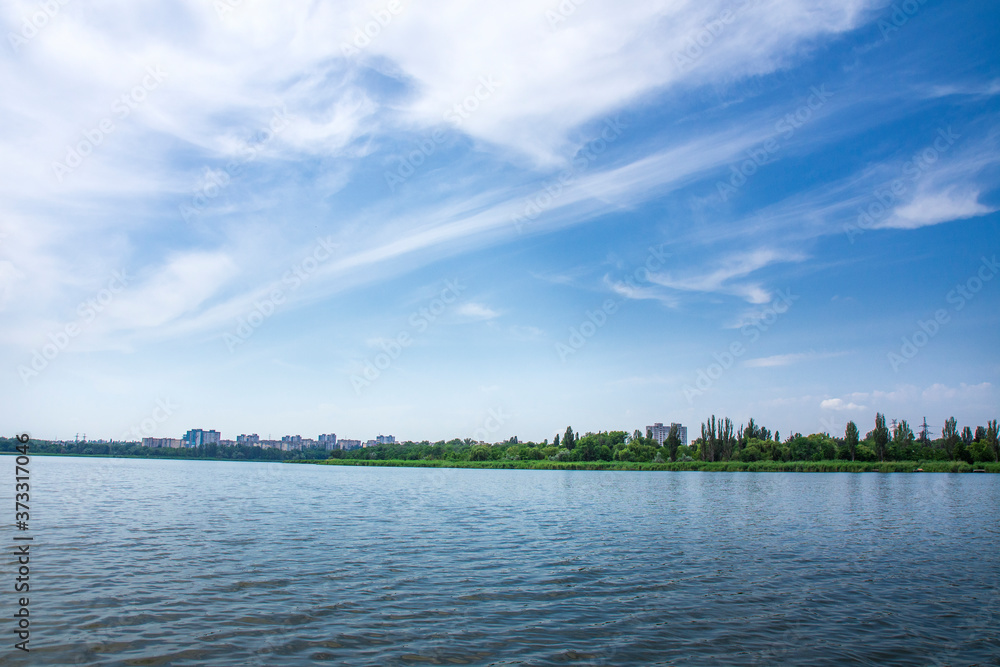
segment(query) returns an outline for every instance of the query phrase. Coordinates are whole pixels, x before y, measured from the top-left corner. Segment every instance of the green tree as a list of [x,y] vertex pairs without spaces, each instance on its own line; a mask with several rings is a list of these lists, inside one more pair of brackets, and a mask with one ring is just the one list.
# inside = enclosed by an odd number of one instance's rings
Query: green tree
[[893,435],[893,443],[902,450],[909,448],[914,443],[914,435],[906,420],[901,420],[896,426]]
[[995,462],[996,461],[1000,461],[1000,438],[998,438],[998,424],[996,419],[988,421],[985,436],[985,440],[989,445],[993,452]]
[[705,461],[715,461],[717,456],[718,448],[716,429],[716,419],[714,413],[707,422],[701,424],[701,459]]
[[737,441],[734,432],[734,426],[732,421],[727,416],[719,423],[718,444],[718,455],[721,460],[727,460],[731,459],[736,448]]
[[677,451],[680,445],[679,430],[678,426],[675,424],[671,426],[664,444],[665,444],[671,461],[676,461]]
[[859,432],[857,426],[854,421],[849,421],[845,429],[845,445],[850,455],[850,459],[854,462],[859,439]]
[[973,462],[991,462],[995,461],[994,454],[988,443],[984,440],[976,440],[969,446],[968,451],[969,455]]
[[574,448],[575,460],[586,461],[593,461],[598,460],[599,438],[594,435],[588,433],[577,441]]
[[558,434],[557,433],[553,441],[553,445],[552,446],[559,450],[560,446],[560,435]]
[[955,447],[960,440],[957,429],[957,422],[953,416],[946,420],[942,434],[943,445],[950,459],[954,458]]
[[889,431],[886,425],[885,416],[881,413],[877,413],[876,418],[876,425],[872,435],[875,447],[875,453],[878,457],[880,461],[884,461],[889,439]]
[[572,428],[568,426],[565,432],[562,443],[564,448],[571,450],[575,447],[575,436]]
[[[616,451],[614,455],[614,459],[619,461],[640,462],[649,462],[653,460],[657,452],[657,447],[648,444],[648,440],[640,435],[638,438],[634,437],[630,440],[628,444]],[[655,444],[655,439],[651,441]]]

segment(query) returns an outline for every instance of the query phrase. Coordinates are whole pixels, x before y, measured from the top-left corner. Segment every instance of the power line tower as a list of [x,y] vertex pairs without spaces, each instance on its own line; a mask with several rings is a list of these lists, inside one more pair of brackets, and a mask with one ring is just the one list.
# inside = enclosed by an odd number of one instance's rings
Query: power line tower
[[927,444],[929,440],[930,431],[925,416],[922,423],[920,435],[919,439],[922,443]]

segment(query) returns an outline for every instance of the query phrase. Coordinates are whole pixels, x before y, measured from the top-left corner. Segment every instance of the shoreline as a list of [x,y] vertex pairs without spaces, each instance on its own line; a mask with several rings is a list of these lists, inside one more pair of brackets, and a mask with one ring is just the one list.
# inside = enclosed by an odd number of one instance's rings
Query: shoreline
[[404,460],[319,459],[309,460],[285,461],[295,464],[390,467],[554,470],[631,471],[660,471],[673,472],[690,471],[713,472],[838,472],[853,473],[868,472],[891,473],[935,472],[952,473],[972,473],[978,471],[1000,474],[1000,463],[981,463],[973,464],[951,461],[902,461],[880,462],[822,461],[800,461],[778,462],[771,461],[743,462],[738,461],[706,462],[697,461],[665,463],[624,462],[494,461]]
[[[698,461],[656,463],[646,462],[598,461],[591,462],[532,460],[467,461],[380,459],[304,459],[296,460],[240,459],[199,457],[151,456],[31,452],[31,456],[188,461],[300,464],[376,467],[398,467],[476,469],[563,470],[602,471],[689,472],[753,472],[862,473],[866,472],[887,473],[973,473],[977,472],[1000,473],[1000,462],[970,464],[953,461],[903,461],[869,462],[835,460],[778,462],[772,461],[743,462],[737,461],[706,462]],[[0,455],[16,456],[18,452],[0,452]]]

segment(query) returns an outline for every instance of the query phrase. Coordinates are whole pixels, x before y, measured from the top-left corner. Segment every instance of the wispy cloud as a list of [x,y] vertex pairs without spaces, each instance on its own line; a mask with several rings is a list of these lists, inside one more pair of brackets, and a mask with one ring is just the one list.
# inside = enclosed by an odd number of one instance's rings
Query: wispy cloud
[[786,354],[755,358],[744,361],[743,366],[751,368],[758,368],[787,366],[801,362],[831,357],[842,356],[844,352],[833,352],[821,353],[811,350],[807,352]]
[[490,320],[499,317],[500,313],[482,303],[472,302],[466,302],[459,305],[456,311],[459,315],[469,319],[482,320]]
[[758,282],[744,282],[736,279],[743,278],[767,266],[780,262],[799,262],[807,258],[804,254],[793,251],[785,251],[769,248],[761,248],[752,251],[733,255],[725,259],[716,269],[701,275],[676,278],[668,274],[654,274],[651,278],[652,282],[674,290],[683,291],[728,294],[738,296],[753,304],[763,304],[771,299],[771,293]]

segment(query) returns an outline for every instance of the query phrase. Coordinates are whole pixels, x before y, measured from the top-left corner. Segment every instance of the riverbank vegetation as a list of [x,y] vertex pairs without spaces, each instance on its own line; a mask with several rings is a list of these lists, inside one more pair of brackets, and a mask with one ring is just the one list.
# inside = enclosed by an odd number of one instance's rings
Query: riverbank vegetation
[[[65,443],[31,439],[29,442],[31,454],[36,455],[99,456],[125,458],[201,459],[214,460],[290,461],[295,460],[325,458],[328,452],[323,449],[317,449],[283,451],[278,449],[244,445],[235,446],[212,444],[191,448],[158,448],[144,447],[138,442],[123,442],[105,443],[91,442]],[[16,452],[15,447],[20,443],[12,438],[0,438],[0,452]]]
[[[388,465],[547,469],[775,471],[915,471],[963,472],[979,469],[1000,473],[1000,446],[996,419],[984,426],[960,428],[954,418],[946,420],[939,439],[930,439],[927,429],[915,434],[905,419],[888,425],[884,415],[877,413],[873,428],[862,437],[856,423],[847,423],[843,436],[819,433],[806,436],[796,432],[785,438],[752,420],[737,428],[731,419],[712,416],[700,425],[700,435],[688,445],[681,444],[678,429],[674,426],[662,441],[636,430],[630,435],[624,430],[579,434],[569,427],[550,442],[520,442],[516,436],[497,443],[476,442],[468,438],[434,442],[403,442],[349,450],[282,450],[242,445],[209,445],[193,449],[146,448],[137,443],[56,443],[32,440],[32,453],[165,458],[318,462],[347,465]],[[0,451],[15,452],[16,440],[0,438]]]
[[678,464],[658,469],[710,469],[700,464],[730,463],[735,465],[723,469],[751,469],[737,464],[758,463],[757,469],[767,468],[764,464],[834,463],[846,470],[872,469],[871,463],[899,463],[895,468],[951,469],[982,468],[982,464],[1000,462],[996,419],[981,427],[959,429],[953,418],[946,421],[941,438],[932,440],[924,431],[917,437],[905,420],[896,422],[890,430],[883,414],[877,414],[874,428],[861,437],[857,424],[849,421],[842,437],[820,432],[806,436],[795,432],[784,439],[754,421],[736,428],[731,419],[712,416],[701,425],[701,435],[688,445],[681,444],[677,429],[673,428],[662,442],[640,432],[613,431],[579,434],[570,427],[551,442],[519,442],[515,436],[504,442],[488,444],[467,439],[435,442],[406,442],[345,451],[335,450],[328,455],[331,462],[372,461],[427,461],[481,463],[488,468],[504,462],[538,463],[526,467],[546,467],[549,463]]
[[711,462],[699,461],[654,463],[650,462],[520,460],[470,461],[466,460],[338,459],[331,458],[311,461],[293,461],[297,463],[311,463],[327,465],[444,468],[563,470],[697,471],[710,472],[880,472],[884,473],[901,472],[981,472],[1000,473],[1000,463],[971,464],[953,461],[931,461],[927,462],[907,461],[872,463],[868,462],[836,460],[832,461],[758,461],[752,462],[730,461]]

